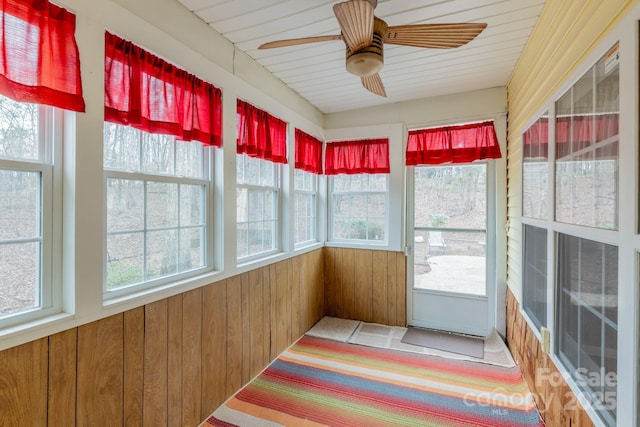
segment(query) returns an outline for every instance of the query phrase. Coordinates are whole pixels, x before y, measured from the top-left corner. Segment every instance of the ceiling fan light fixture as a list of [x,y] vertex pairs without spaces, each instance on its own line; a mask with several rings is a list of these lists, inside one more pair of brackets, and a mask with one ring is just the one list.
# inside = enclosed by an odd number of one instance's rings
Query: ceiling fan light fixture
[[364,51],[356,52],[347,57],[346,62],[346,68],[349,73],[362,77],[370,76],[379,72],[383,66],[383,59],[382,55],[369,51]]

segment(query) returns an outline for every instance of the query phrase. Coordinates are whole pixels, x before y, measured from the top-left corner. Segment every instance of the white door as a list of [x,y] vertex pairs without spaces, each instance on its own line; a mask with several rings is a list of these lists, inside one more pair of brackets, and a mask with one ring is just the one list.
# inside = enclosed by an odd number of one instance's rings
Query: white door
[[495,204],[493,169],[487,162],[458,165],[434,166],[418,166],[408,170],[408,241],[412,242],[407,272],[411,290],[408,300],[409,324],[424,327],[483,336],[488,334],[494,326],[492,311],[495,291],[495,234],[492,208]]

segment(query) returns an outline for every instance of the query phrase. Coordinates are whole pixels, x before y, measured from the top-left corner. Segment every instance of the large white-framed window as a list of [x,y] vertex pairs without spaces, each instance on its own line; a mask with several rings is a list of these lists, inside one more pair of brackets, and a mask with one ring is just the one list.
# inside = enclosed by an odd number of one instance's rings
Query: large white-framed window
[[556,352],[559,358],[578,386],[584,390],[588,405],[598,412],[607,425],[616,426],[617,377],[618,303],[618,247],[582,238],[559,233],[557,246],[558,254],[557,287]]
[[331,241],[349,241],[367,243],[385,243],[388,238],[387,234],[388,226],[388,191],[389,187],[388,174],[357,174],[355,175],[337,175],[330,177],[330,202],[329,213],[330,223],[329,232]]
[[318,241],[318,175],[299,169],[295,169],[294,176],[294,210],[295,214],[294,223],[294,245],[301,246]]
[[147,133],[130,127],[104,122],[104,159],[107,211],[105,276],[104,291],[107,298],[163,284],[199,273],[210,268],[211,251],[210,236],[211,172],[210,167],[213,148],[204,146],[198,142],[177,141],[173,136]]
[[617,412],[618,338],[618,288],[620,209],[619,155],[620,145],[620,100],[619,45],[615,42],[608,51],[594,62],[574,83],[556,97],[551,106],[523,134],[523,192],[522,196],[523,250],[522,270],[523,286],[523,308],[534,328],[551,327],[553,336],[553,360],[566,377],[582,406],[598,419],[599,425],[616,426]]
[[62,290],[61,267],[60,255],[62,251],[59,231],[61,227],[62,181],[62,135],[63,115],[61,111],[51,107],[18,102],[0,95],[0,326],[8,326],[46,316],[60,311]]
[[278,252],[280,229],[279,212],[281,180],[281,166],[271,161],[249,156],[245,154],[237,154],[236,171],[237,231],[237,258],[239,262],[248,262]]

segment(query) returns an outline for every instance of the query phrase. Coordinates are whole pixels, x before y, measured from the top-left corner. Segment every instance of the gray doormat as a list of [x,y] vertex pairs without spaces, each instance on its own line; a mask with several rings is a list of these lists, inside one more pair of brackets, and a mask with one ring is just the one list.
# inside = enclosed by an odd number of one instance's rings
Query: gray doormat
[[484,358],[484,339],[428,329],[412,327],[408,327],[406,332],[401,341],[407,344],[416,345],[468,356],[478,358]]

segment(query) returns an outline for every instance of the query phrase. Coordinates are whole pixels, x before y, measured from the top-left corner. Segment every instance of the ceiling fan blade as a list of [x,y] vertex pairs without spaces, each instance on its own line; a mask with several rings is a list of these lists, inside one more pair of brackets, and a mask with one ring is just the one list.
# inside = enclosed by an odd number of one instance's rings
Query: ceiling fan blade
[[374,10],[372,5],[369,1],[361,0],[352,0],[333,5],[333,10],[341,29],[345,41],[350,50],[354,52],[370,45],[373,41],[374,19]]
[[312,43],[330,41],[339,40],[343,40],[342,35],[329,35],[325,36],[318,36],[281,40],[268,42],[263,44],[258,47],[258,49],[265,49],[274,48]]
[[361,81],[363,86],[368,90],[373,93],[380,96],[385,97],[387,96],[384,86],[379,73],[374,74],[369,76],[365,76],[361,77]]
[[483,23],[451,23],[449,24],[424,24],[393,26],[388,27],[384,43],[425,48],[439,48],[443,49],[459,47],[471,41],[486,28],[487,24]]

